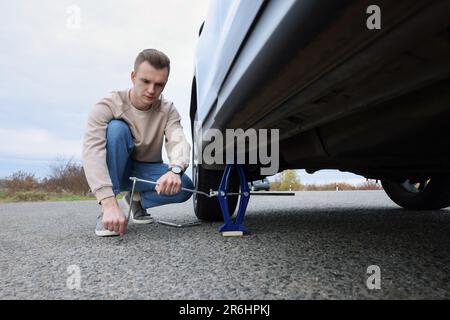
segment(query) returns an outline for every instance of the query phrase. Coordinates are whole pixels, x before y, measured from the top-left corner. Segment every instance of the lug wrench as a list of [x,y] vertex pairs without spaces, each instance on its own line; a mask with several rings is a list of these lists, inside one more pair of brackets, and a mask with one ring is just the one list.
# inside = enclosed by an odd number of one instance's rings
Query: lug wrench
[[[247,198],[251,195],[269,196],[274,195],[290,196],[295,195],[295,193],[287,192],[279,193],[281,192],[273,192],[261,193],[251,192],[247,191],[234,193],[232,192],[229,193],[223,190],[219,192],[211,189],[209,195],[208,193],[192,189],[181,187],[181,190],[202,195],[211,198],[215,197],[238,196],[243,196]],[[184,224],[179,224],[166,221],[158,220],[158,223],[179,228],[184,227],[198,225],[202,223],[199,221],[186,223]],[[132,200],[134,195],[136,182],[142,182],[157,185],[159,184],[157,182],[138,178],[136,177],[130,177],[129,179],[133,181],[131,197]],[[131,204],[130,206],[127,218],[128,223],[131,213]]]
[[[156,221],[161,224],[162,224],[179,228],[191,226],[199,225],[202,223],[199,221],[186,223],[184,224],[179,224],[166,221],[158,220]],[[155,185],[158,185],[158,183],[154,181],[146,180],[135,177],[130,177],[130,178],[133,182],[131,197],[129,198],[133,199],[133,197],[135,189],[135,185],[137,181],[148,183]],[[201,191],[195,190],[190,189],[182,187],[181,190],[186,191],[203,195],[210,198],[211,198],[217,195],[211,190],[209,194]],[[129,220],[131,213],[131,204],[130,206],[127,217],[127,222],[129,222]]]

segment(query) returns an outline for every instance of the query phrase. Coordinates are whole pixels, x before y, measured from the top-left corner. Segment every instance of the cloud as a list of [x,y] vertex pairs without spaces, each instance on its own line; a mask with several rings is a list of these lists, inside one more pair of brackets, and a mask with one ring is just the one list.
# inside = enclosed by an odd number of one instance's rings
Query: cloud
[[72,139],[65,139],[55,134],[49,132],[49,130],[41,128],[24,128],[6,129],[0,128],[0,156],[24,158],[30,157],[33,158],[41,158],[70,157],[81,158],[82,140]]
[[[9,31],[0,33],[1,48],[0,57],[0,120],[2,127],[0,134],[0,158],[6,163],[19,166],[19,158],[25,167],[27,159],[53,159],[59,156],[80,156],[82,139],[89,110],[99,100],[114,90],[124,89],[131,86],[130,73],[136,56],[141,49],[152,47],[157,48],[167,53],[172,61],[171,76],[165,91],[166,98],[174,102],[183,119],[184,131],[190,139],[189,106],[194,52],[198,36],[198,30],[207,12],[208,0],[179,1],[133,0],[128,1],[110,0],[89,1],[85,0],[44,0],[35,2],[20,0],[0,2],[0,9],[5,15],[0,21],[0,29]],[[70,29],[67,25],[70,14],[67,9],[74,5],[79,7],[81,16],[79,29]]]

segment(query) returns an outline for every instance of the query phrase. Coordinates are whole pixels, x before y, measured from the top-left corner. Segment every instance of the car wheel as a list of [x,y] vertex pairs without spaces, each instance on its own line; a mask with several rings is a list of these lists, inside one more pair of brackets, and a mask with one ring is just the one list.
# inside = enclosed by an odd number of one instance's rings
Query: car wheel
[[445,208],[450,205],[450,175],[445,175],[443,176],[435,177],[428,179],[424,179],[421,181],[415,181],[407,180],[402,182],[387,180],[381,180],[383,188],[391,200],[403,208],[414,210],[429,210]]
[[[223,220],[223,217],[220,205],[217,197],[209,198],[203,195],[193,194],[194,210],[197,218],[209,221],[219,221]],[[198,165],[193,167],[194,175],[194,184],[197,190],[208,193],[212,190],[218,191],[223,172],[224,171],[206,170],[200,165]],[[229,182],[228,192],[239,192],[239,184],[237,181],[237,175],[232,171]],[[230,196],[228,199],[228,210],[232,216],[236,208],[239,197],[237,196]]]
[[[197,133],[195,129],[192,134],[193,138],[192,158],[193,168],[192,166],[193,182],[196,190],[208,193],[209,194],[211,190],[217,191],[221,182],[223,170],[206,170],[199,162],[199,153],[197,145]],[[205,196],[194,193],[193,196],[194,212],[198,219],[209,221],[223,221],[223,217],[220,205],[217,197],[209,198]],[[239,181],[237,172],[233,170],[231,171],[229,181],[228,192],[239,192]],[[232,216],[236,208],[239,197],[237,196],[230,196],[228,199],[228,210]]]

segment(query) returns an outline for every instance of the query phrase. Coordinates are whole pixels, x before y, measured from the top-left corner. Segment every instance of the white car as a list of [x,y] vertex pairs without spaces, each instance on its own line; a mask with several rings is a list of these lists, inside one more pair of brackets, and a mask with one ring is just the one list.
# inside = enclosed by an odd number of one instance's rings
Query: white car
[[[218,187],[224,165],[200,163],[199,158],[207,144],[195,128],[198,123],[203,134],[212,127],[222,131],[229,128],[279,129],[279,171],[287,169],[305,169],[311,173],[321,169],[339,169],[382,181],[385,191],[400,206],[410,209],[438,209],[450,205],[450,40],[450,1],[399,1],[271,0],[213,0],[206,19],[201,28],[195,58],[190,112],[193,137],[193,179],[197,189],[207,192]],[[222,219],[217,200],[194,195],[194,205],[197,218],[209,220]],[[260,164],[245,166],[249,181],[263,178],[260,174]],[[230,190],[239,190],[238,180],[234,179],[230,184]],[[234,209],[237,198],[229,197],[229,206]]]

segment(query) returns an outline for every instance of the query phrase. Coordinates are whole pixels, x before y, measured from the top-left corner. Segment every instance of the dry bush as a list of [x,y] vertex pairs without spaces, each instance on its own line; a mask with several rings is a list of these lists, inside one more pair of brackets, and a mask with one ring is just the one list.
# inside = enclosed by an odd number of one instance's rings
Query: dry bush
[[55,165],[51,166],[51,173],[49,177],[44,179],[41,184],[44,189],[49,192],[60,193],[68,193],[80,195],[88,195],[90,192],[89,188],[82,165],[71,158],[67,160],[63,159],[59,159]]
[[304,185],[304,190],[309,191],[338,191],[361,190],[383,190],[381,185],[372,180],[370,180],[358,185],[354,185],[347,183],[339,183],[317,184],[310,184]]
[[340,182],[338,183],[316,184],[308,184],[303,187],[307,191],[334,191],[338,190],[341,191],[354,190],[357,188],[356,187],[352,185],[347,183]]
[[270,182],[270,189],[274,191],[301,191],[304,189],[302,184],[298,183],[294,183],[289,185],[284,184],[279,181],[273,181],[275,182]]
[[[356,187],[354,185],[347,183],[337,183],[338,190],[346,190],[344,191],[352,190],[356,190]],[[336,191],[336,188],[335,189]]]
[[360,190],[383,190],[382,186],[375,181],[373,180],[368,180],[362,184],[358,185],[357,189]]
[[32,174],[20,171],[14,173],[6,179],[2,179],[2,184],[6,189],[6,195],[14,201],[35,201],[46,200],[48,197],[48,193],[64,193],[80,195],[90,195],[90,190],[84,172],[82,165],[71,158],[67,160],[63,159],[56,160],[56,164],[50,167],[51,175],[45,178],[40,181]]
[[30,191],[35,190],[39,188],[39,182],[37,178],[35,178],[34,174],[27,173],[22,171],[17,171],[8,178],[5,183],[7,190],[8,188],[7,195],[11,196],[20,191]]
[[270,182],[270,189],[275,191],[282,190],[280,189],[281,183],[280,181],[273,181],[275,182]]
[[34,191],[19,191],[14,193],[11,197],[13,201],[19,201],[17,202],[28,201],[43,201],[48,200],[48,195],[46,192],[37,190],[32,190]]
[[0,179],[0,189],[2,189],[7,188],[7,184],[8,180],[6,179]]

